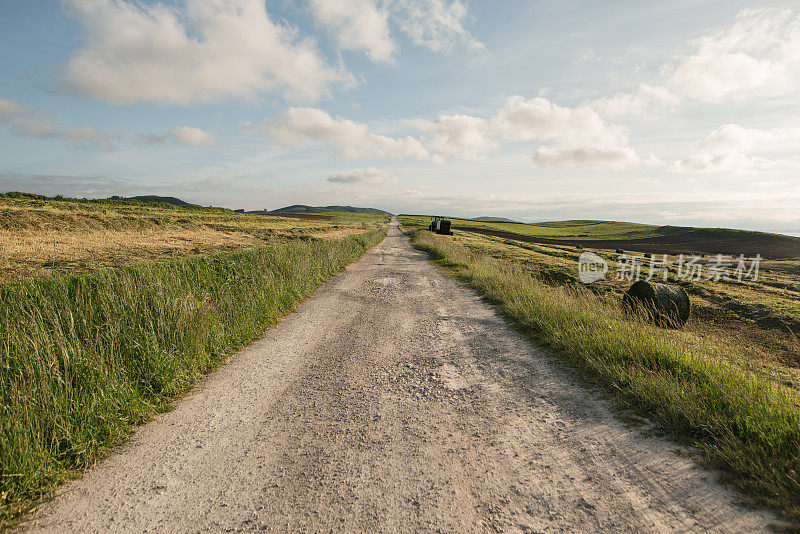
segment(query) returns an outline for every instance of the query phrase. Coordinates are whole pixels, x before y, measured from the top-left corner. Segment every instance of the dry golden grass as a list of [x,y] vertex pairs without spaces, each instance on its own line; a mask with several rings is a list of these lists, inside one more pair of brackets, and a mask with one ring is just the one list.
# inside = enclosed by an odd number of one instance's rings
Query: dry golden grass
[[263,240],[241,233],[230,233],[204,228],[199,229],[169,230],[148,229],[140,231],[121,231],[105,230],[85,232],[42,232],[22,234],[0,230],[0,249],[3,253],[0,259],[0,283],[7,283],[22,279],[46,275],[55,272],[78,272],[100,267],[112,267],[144,261],[172,258],[181,255],[216,252],[224,250],[263,244]]
[[0,284],[61,273],[75,274],[98,268],[112,268],[143,262],[171,260],[179,257],[214,253],[297,239],[339,239],[364,232],[383,223],[384,217],[356,214],[331,214],[318,217],[304,218],[257,214],[245,214],[217,208],[179,207],[150,203],[0,197]]

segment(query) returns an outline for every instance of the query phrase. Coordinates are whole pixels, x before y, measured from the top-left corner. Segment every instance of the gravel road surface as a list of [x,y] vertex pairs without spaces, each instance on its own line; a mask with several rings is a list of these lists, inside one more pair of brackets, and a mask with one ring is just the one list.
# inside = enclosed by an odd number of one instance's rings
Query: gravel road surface
[[320,289],[293,314],[227,362],[164,415],[141,427],[126,445],[79,480],[62,488],[61,496],[39,508],[26,527],[32,530],[98,532],[327,531],[688,532],[751,532],[764,530],[773,516],[737,505],[737,495],[717,484],[715,474],[698,467],[672,444],[621,424],[602,397],[573,379],[552,355],[528,343],[470,289],[444,276],[392,224],[388,238]]

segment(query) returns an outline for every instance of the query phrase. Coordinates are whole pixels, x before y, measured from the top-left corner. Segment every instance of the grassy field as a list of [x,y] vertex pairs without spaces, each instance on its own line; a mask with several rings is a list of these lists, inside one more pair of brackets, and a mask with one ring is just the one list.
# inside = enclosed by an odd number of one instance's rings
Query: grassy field
[[0,284],[53,274],[87,272],[100,267],[117,267],[141,262],[168,261],[181,257],[229,251],[296,239],[334,238],[357,234],[384,223],[385,216],[347,213],[323,213],[307,216],[244,214],[221,208],[179,207],[168,204],[131,201],[56,199],[20,194],[7,194],[0,197]]
[[[530,224],[513,222],[476,221],[468,219],[450,218],[454,227],[466,227],[511,232],[523,235],[551,238],[568,238],[585,239],[592,238],[615,239],[655,237],[669,234],[678,230],[674,227],[667,227],[624,222],[583,220],[534,223]],[[429,223],[430,217],[422,215],[407,215],[403,217],[406,225],[425,225]]]
[[[694,307],[689,324],[681,330],[658,328],[621,310],[619,296],[631,283],[613,278],[586,286],[577,280],[577,258],[585,249],[569,246],[543,245],[456,229],[452,237],[439,236],[417,229],[419,218],[400,216],[405,231],[412,233],[414,246],[430,253],[439,263],[483,293],[526,334],[560,354],[564,359],[612,393],[626,406],[661,423],[662,428],[681,441],[697,445],[711,464],[723,467],[734,485],[786,514],[793,522],[800,520],[800,350],[797,338],[783,322],[761,321],[749,314],[756,309],[767,317],[800,318],[791,291],[784,287],[800,281],[800,261],[766,261],[758,283],[695,281],[685,283]],[[598,253],[613,262],[615,253],[598,249]]]
[[[615,250],[620,249],[644,253],[695,254],[746,254],[750,256],[757,254],[773,259],[800,259],[800,238],[769,233],[721,228],[704,228],[648,225],[636,223],[608,221],[576,220],[525,224],[512,222],[488,222],[465,219],[452,219],[453,229],[527,242],[552,245],[581,246],[591,248]],[[407,215],[405,220],[408,225],[423,227],[428,225],[429,216]]]
[[[24,236],[36,246],[27,255],[23,248],[6,261],[6,280],[0,291],[0,525],[12,524],[29,506],[50,493],[55,485],[80,473],[122,441],[136,425],[169,408],[172,399],[188,389],[203,375],[288,313],[320,285],[386,236],[384,217],[331,214],[313,218],[250,216],[217,209],[180,208],[125,202],[6,198],[0,200],[4,231],[10,236]],[[48,243],[55,237],[57,250],[48,258]]]
[[[800,383],[800,343],[796,335],[800,330],[800,258],[788,259],[763,258],[760,263],[758,280],[743,279],[697,280],[680,279],[677,270],[679,256],[663,250],[653,256],[654,260],[668,262],[668,281],[682,284],[689,294],[694,312],[687,329],[702,337],[728,337],[733,330],[749,347],[742,360],[743,365],[763,367],[767,364],[768,373],[797,388]],[[506,231],[518,227],[519,223],[491,223],[501,236],[488,235],[469,225],[470,221],[455,219],[461,226],[454,226],[455,239],[473,250],[516,263],[539,279],[551,284],[579,285],[577,268],[578,258],[583,252],[591,251],[605,259],[611,268],[608,277],[587,287],[595,293],[619,298],[630,285],[630,280],[617,278],[620,256],[615,249],[591,248],[582,240],[570,245],[529,242],[522,237],[536,230],[514,233]],[[751,241],[756,235],[771,238],[772,234],[715,229],[714,235],[725,235],[730,247],[742,240]],[[639,255],[643,263],[642,274],[647,275],[651,259],[647,254],[628,249],[626,255]],[[402,221],[410,227],[420,226],[428,218],[420,216],[403,216]],[[567,228],[582,221],[568,221],[563,227]],[[713,261],[713,255],[706,254],[702,262]]]
[[[694,332],[698,337],[725,338],[735,331],[737,338],[746,343],[749,350],[729,355],[752,369],[758,368],[788,385],[800,388],[800,343],[796,334],[800,329],[800,260],[761,260],[758,280],[743,279],[697,280],[679,279],[677,271],[678,256],[667,254],[655,258],[669,262],[668,281],[682,285],[688,291],[692,303],[693,315],[685,330]],[[632,282],[617,277],[619,254],[612,250],[592,249],[585,247],[531,243],[514,239],[500,238],[466,230],[455,230],[455,239],[474,250],[501,259],[514,262],[539,279],[552,285],[582,285],[578,280],[577,266],[579,255],[588,250],[602,256],[611,266],[610,274],[603,280],[591,284],[588,288],[596,294],[619,298]],[[647,275],[650,259],[643,255],[643,274]]]

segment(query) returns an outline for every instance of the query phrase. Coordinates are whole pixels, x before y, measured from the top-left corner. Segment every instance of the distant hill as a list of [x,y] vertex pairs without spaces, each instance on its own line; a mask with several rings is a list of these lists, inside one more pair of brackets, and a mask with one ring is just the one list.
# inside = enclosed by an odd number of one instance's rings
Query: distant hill
[[310,213],[333,212],[361,213],[368,214],[388,214],[388,212],[373,208],[367,208],[347,206],[340,206],[336,205],[330,206],[291,205],[289,206],[270,211],[268,212],[273,214],[282,213]]
[[153,195],[142,195],[140,196],[127,197],[113,196],[109,198],[112,200],[135,200],[145,202],[168,203],[177,206],[191,206],[195,205],[174,197],[168,197]]
[[585,248],[632,251],[642,253],[685,255],[700,254],[714,255],[719,254],[736,256],[742,254],[748,257],[754,257],[758,254],[765,258],[800,258],[800,238],[771,233],[720,228],[706,228],[652,225],[617,221],[583,220],[552,221],[523,224],[472,219],[453,219],[452,229],[463,230],[505,239],[549,245],[581,246]]
[[507,218],[499,217],[485,216],[477,217],[470,220],[485,222],[512,222],[514,223],[519,222]]

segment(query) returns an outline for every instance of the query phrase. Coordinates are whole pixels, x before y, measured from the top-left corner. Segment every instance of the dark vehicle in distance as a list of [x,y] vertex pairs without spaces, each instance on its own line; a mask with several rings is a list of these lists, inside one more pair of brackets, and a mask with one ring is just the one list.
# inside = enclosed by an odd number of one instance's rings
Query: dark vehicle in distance
[[431,221],[429,226],[429,230],[438,234],[445,235],[453,235],[453,232],[451,230],[451,221],[443,217],[435,216]]

